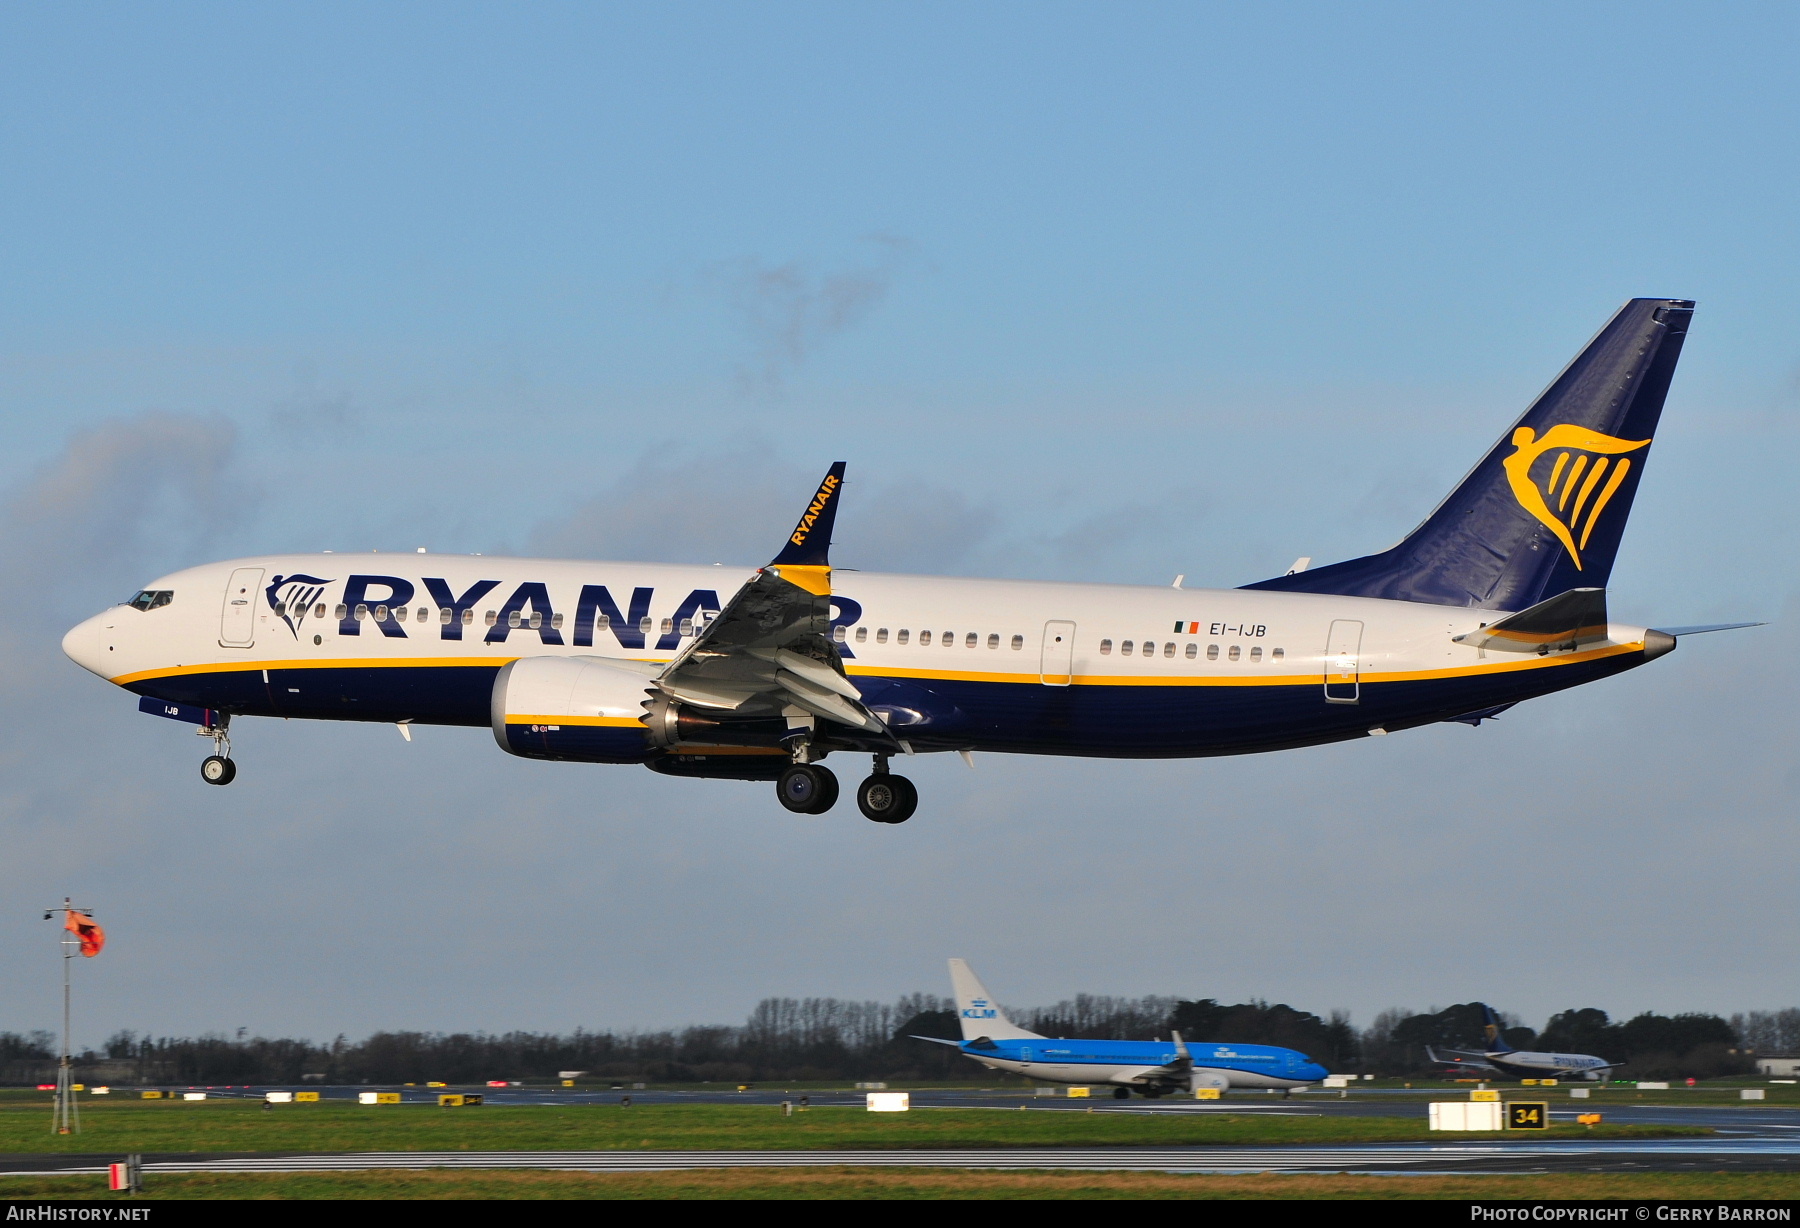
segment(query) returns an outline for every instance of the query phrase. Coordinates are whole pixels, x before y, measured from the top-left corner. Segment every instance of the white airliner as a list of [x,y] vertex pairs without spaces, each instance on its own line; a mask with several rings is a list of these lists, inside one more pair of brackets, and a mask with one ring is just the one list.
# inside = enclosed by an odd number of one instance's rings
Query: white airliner
[[869,754],[874,770],[856,789],[860,810],[876,822],[903,823],[918,804],[912,783],[888,770],[893,757],[954,750],[1156,759],[1250,753],[1367,737],[1448,720],[1475,725],[1520,701],[1627,671],[1673,649],[1677,635],[1725,627],[1650,628],[1610,621],[1604,590],[1693,309],[1687,300],[1631,299],[1417,531],[1385,552],[1224,591],[831,572],[827,551],[846,466],[834,464],[776,558],[761,569],[467,556],[307,554],[246,558],[174,572],[67,633],[63,651],[84,668],[140,696],[142,710],[197,724],[215,742],[201,775],[221,786],[236,776],[227,732],[233,716],[390,722],[490,727],[503,751],[532,758],[646,766],[663,774],[775,781],[780,802],[793,812],[823,813],[839,795],[828,754]]
[[1605,1081],[1613,1068],[1623,1064],[1592,1055],[1516,1050],[1504,1040],[1499,1018],[1492,1008],[1483,1003],[1485,1020],[1484,1046],[1481,1050],[1437,1049],[1426,1046],[1427,1057],[1433,1062],[1461,1069],[1486,1069],[1512,1078],[1578,1078],[1588,1081]]

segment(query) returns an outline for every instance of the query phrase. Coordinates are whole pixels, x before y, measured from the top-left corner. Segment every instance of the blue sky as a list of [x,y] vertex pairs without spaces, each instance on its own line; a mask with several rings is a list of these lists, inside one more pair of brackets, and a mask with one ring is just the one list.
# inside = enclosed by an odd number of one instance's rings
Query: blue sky
[[1701,306],[1613,584],[1619,616],[1666,623],[1781,616],[1796,596],[1792,461],[1800,372],[1792,6],[1560,5],[312,5],[13,5],[0,14],[0,548],[16,593],[0,636],[5,714],[0,977],[45,990],[0,997],[0,1029],[50,1021],[54,970],[31,907],[73,890],[101,904],[117,946],[89,969],[94,1027],[358,1034],[377,1027],[574,1027],[737,1019],[759,996],[941,990],[943,955],[968,955],[1009,1000],[1053,1000],[1075,991],[1273,998],[1357,1013],[1485,996],[1531,1020],[1566,1006],[1726,1010],[1791,1005],[1772,973],[1800,956],[1791,886],[1794,739],[1780,629],[1692,642],[1646,671],[1519,709],[1497,725],[1237,761],[1141,765],[992,759],[921,767],[925,808],[904,830],[781,814],[762,788],[507,761],[481,732],[245,725],[232,789],[200,785],[197,746],[59,657],[60,630],[166,568],[282,549],[435,549],[761,562],[826,463],[851,462],[837,561],[913,571],[1229,585],[1387,545],[1418,520],[1624,297],[1693,296]]

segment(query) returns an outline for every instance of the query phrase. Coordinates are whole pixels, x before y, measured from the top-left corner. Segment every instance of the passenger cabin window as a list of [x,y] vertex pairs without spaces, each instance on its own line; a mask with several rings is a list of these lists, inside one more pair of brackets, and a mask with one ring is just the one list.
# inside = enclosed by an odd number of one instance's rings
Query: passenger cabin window
[[1141,649],[1142,655],[1149,657],[1154,656],[1156,649],[1156,643],[1147,641],[1142,644]]
[[654,625],[653,620],[650,616],[645,616],[640,620],[639,627],[639,633],[646,635],[650,634]]
[[1017,651],[1023,650],[1024,642],[1024,636],[1016,634],[1012,637],[1011,644],[1012,650]]
[[1241,647],[1238,645],[1232,645],[1228,651],[1229,660],[1235,662],[1239,660],[1241,655]]
[[408,608],[404,607],[399,607],[394,612],[395,621],[402,622],[407,621],[409,612]]
[[323,620],[326,616],[327,607],[325,603],[319,603],[315,608],[314,613],[314,617]]
[[429,617],[429,610],[423,606],[417,609],[415,617],[417,622],[424,623],[428,621]]
[[[921,630],[918,641],[921,646],[930,646],[932,642],[932,632],[929,630]],[[904,642],[904,632],[902,632],[902,642]]]
[[360,622],[365,620],[368,616],[368,607],[364,604],[359,603],[356,606],[353,613],[354,620]]
[[1206,654],[1208,661],[1215,661],[1219,658],[1220,652],[1219,645],[1215,643],[1207,645]]
[[543,622],[543,616],[541,612],[534,611],[530,617],[528,626],[532,629],[541,629]]
[[334,615],[336,619],[341,620],[347,616],[347,606],[341,603],[336,605]]
[[860,644],[866,642],[868,635],[868,627],[858,627],[855,634],[855,641]]
[[1257,662],[1262,659],[1263,651],[1260,646],[1253,646],[1250,650],[1250,661]]
[[955,634],[951,632],[943,632],[940,638],[941,645],[947,648],[953,647],[955,642]]
[[1113,647],[1113,643],[1111,639],[1101,639],[1099,646],[1099,653],[1103,656],[1111,654]]
[[[694,622],[691,618],[681,620],[678,628],[680,636],[687,637],[694,635]],[[843,628],[839,627],[837,631],[837,639],[842,643],[843,635]]]
[[1120,655],[1130,657],[1133,652],[1133,641],[1129,640],[1123,640],[1120,645]]
[[1175,654],[1176,646],[1174,642],[1166,642],[1163,647],[1163,654],[1165,658],[1172,658]]
[[453,611],[449,607],[444,607],[439,609],[439,623],[443,625],[448,625],[452,620]]
[[507,624],[509,628],[517,628],[521,626],[522,622],[521,611],[514,610],[509,613],[507,619]]
[[389,609],[384,603],[375,607],[374,614],[374,621],[379,622],[384,622],[388,621]]
[[[596,616],[596,627],[602,630],[610,629],[610,615],[602,613]],[[465,623],[468,618],[465,617]]]
[[965,647],[973,649],[978,646],[978,633],[971,632],[966,634],[965,643]]
[[461,623],[466,626],[472,624],[474,620],[474,612],[471,607],[470,609],[463,609]]
[[1281,660],[1284,656],[1284,649],[1279,647],[1271,649],[1271,660]]
[[665,617],[661,623],[661,633],[666,635],[674,630],[674,621],[672,617]]
[[907,645],[909,637],[909,631],[906,629],[900,629],[897,634],[896,641],[898,645]]
[[1190,660],[1196,659],[1198,655],[1198,644],[1191,642],[1186,645],[1185,654],[1186,658]]
[[555,629],[561,629],[564,622],[564,617],[562,613],[553,613],[551,620],[551,626]]
[[989,634],[987,642],[987,647],[991,650],[998,650],[1000,643],[1000,638],[998,634]]
[[876,639],[877,644],[883,644],[887,643],[889,635],[888,629],[884,627],[877,630]]
[[490,610],[485,612],[484,619],[485,625],[491,627],[497,624],[498,620],[498,615],[496,611]]

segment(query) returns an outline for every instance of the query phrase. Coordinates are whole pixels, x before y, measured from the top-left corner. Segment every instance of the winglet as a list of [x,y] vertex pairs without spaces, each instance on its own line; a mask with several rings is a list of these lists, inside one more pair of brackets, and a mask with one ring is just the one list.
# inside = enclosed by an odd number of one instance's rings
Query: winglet
[[778,555],[772,561],[771,566],[829,566],[829,549],[839,494],[843,484],[846,462],[840,461],[833,464]]

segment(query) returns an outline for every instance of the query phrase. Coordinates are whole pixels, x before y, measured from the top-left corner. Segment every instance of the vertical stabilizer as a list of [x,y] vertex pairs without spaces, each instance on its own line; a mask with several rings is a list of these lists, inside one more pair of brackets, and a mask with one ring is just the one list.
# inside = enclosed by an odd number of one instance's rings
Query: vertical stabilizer
[[1452,606],[1518,611],[1575,588],[1605,589],[1695,305],[1686,300],[1640,298],[1628,301],[1422,525],[1389,551],[1244,586],[1248,588],[1392,599]]
[[1482,1008],[1485,1020],[1484,1037],[1485,1052],[1489,1054],[1500,1055],[1515,1051],[1503,1038],[1504,1029],[1496,1012],[1484,1002]]
[[964,1041],[985,1037],[996,1040],[1040,1038],[1039,1034],[1017,1027],[1004,1014],[964,960],[952,958],[948,961],[958,1017]]

